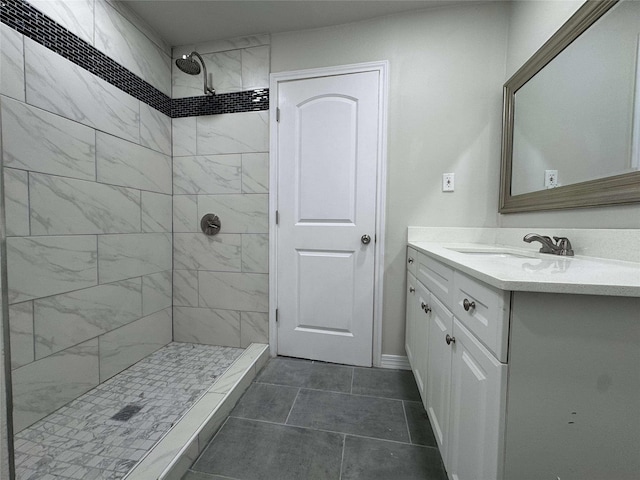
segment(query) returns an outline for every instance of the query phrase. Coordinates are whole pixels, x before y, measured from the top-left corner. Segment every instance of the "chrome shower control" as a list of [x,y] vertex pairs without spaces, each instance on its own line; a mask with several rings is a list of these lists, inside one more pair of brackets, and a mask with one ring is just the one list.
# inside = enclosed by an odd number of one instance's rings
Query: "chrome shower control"
[[211,236],[219,233],[221,229],[221,222],[218,216],[214,214],[210,213],[206,214],[202,217],[200,225],[203,232],[204,233]]

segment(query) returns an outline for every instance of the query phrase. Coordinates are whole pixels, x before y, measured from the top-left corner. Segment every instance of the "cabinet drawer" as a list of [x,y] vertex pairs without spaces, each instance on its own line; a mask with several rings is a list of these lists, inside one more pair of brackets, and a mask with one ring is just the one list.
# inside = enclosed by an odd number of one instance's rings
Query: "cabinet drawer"
[[453,283],[453,269],[438,261],[437,261],[426,255],[419,253],[416,278],[421,282],[445,305],[449,305],[452,303]]
[[416,274],[418,262],[418,252],[411,247],[407,247],[407,268],[410,273],[415,276]]
[[452,309],[455,316],[466,327],[493,353],[500,362],[507,363],[507,351],[509,316],[509,292],[496,289],[456,271],[454,281]]

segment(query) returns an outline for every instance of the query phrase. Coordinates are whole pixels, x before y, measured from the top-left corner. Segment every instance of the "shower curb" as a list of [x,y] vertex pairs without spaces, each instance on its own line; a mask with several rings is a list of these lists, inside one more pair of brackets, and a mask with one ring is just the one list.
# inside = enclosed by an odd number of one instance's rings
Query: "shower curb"
[[269,346],[265,344],[252,343],[241,355],[216,381],[153,448],[152,448],[122,480],[180,480],[207,445],[253,380],[269,359]]

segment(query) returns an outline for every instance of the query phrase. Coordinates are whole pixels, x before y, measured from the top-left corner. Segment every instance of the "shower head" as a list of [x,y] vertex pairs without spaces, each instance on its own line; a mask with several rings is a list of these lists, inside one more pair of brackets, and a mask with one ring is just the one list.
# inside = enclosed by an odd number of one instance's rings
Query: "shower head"
[[[215,94],[215,90],[208,85],[208,78],[206,66],[202,57],[195,51],[193,51],[188,55],[184,55],[175,62],[177,67],[183,72],[190,75],[198,75],[201,71],[201,64],[204,75],[204,94]],[[200,63],[195,59],[197,58]]]
[[185,73],[191,75],[196,75],[200,73],[201,69],[199,63],[195,61],[195,60],[191,54],[189,55],[183,55],[182,58],[177,59],[175,63],[180,70]]

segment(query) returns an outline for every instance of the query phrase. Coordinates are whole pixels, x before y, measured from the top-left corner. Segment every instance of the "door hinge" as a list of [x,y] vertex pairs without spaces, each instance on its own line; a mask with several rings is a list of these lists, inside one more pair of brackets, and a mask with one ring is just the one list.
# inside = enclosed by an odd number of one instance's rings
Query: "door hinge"
[[277,324],[279,321],[279,313],[277,308],[275,311],[275,320]]
[[278,106],[276,109],[276,121],[279,122],[280,122],[280,109]]
[[279,223],[279,212],[280,211],[276,210],[275,215],[275,222],[277,226]]

